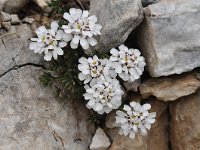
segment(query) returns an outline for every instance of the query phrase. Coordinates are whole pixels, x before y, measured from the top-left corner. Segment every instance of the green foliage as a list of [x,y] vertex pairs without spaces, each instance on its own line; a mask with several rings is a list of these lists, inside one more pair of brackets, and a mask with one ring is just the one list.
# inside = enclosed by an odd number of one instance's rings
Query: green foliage
[[83,85],[83,84],[78,78],[79,71],[78,68],[78,61],[81,56],[86,57],[86,56],[82,49],[76,49],[76,50],[69,48],[71,47],[66,47],[64,50],[64,54],[63,56],[59,56],[58,60],[52,60],[48,65],[48,72],[46,72],[42,75],[40,79],[41,83],[45,86],[52,86],[53,84],[63,93],[64,91],[65,98],[70,99],[76,99],[78,95],[80,100],[80,95],[82,95],[84,90]]

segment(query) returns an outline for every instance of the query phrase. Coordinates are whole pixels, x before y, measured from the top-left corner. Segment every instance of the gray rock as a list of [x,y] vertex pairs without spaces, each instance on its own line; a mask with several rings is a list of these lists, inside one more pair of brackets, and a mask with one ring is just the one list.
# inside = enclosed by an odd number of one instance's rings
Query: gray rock
[[[10,71],[0,78],[0,131],[0,149],[5,150],[12,150],[16,149],[23,150],[88,150],[88,148],[92,138],[92,134],[94,133],[94,126],[87,121],[88,112],[84,104],[79,101],[74,103],[62,101],[60,102],[56,99],[53,93],[52,89],[41,86],[39,79],[44,70],[38,67],[27,65],[15,70]],[[2,60],[0,60],[0,61],[2,65]]]
[[11,17],[10,14],[4,13],[6,12],[1,11],[0,13],[0,17],[2,22],[6,22],[11,21]]
[[171,75],[172,74],[179,74],[183,72],[187,72],[195,68],[200,66],[200,60],[199,62],[200,54],[200,1],[198,0],[162,0],[161,2],[154,4],[150,5],[145,8],[145,19],[138,33],[138,38],[139,44],[147,63],[147,68],[150,73],[150,75],[154,77]]
[[11,27],[11,23],[9,22],[2,22],[1,24],[3,28],[7,30],[8,31],[9,31]]
[[2,9],[6,12],[11,14],[16,13],[24,7],[29,1],[30,0],[8,0],[4,3],[4,8]]
[[23,19],[24,24],[25,23],[31,24],[36,20],[34,18],[26,17]]
[[0,10],[3,10],[4,5],[7,0],[0,0]]
[[156,3],[160,0],[142,0],[142,5],[145,7],[151,4]]
[[7,32],[1,35],[0,42],[0,59],[1,63],[0,72],[0,76],[9,69],[14,67],[15,66],[16,66],[28,63],[34,63],[38,64],[42,62],[43,59],[41,55],[35,54],[33,51],[29,50],[29,46],[30,40],[29,40],[32,36],[32,32],[29,26],[25,24],[23,24],[18,26],[11,26],[10,32]]
[[142,83],[139,88],[140,89],[140,93],[144,99],[150,96],[154,96],[158,98],[159,100],[168,101],[173,101],[185,96],[195,93],[200,87],[200,80],[196,77],[196,73],[194,72],[190,73],[186,73],[181,75],[176,75],[169,77],[152,78]]
[[13,25],[20,24],[21,21],[20,20],[17,14],[12,14],[11,17],[11,24]]
[[52,2],[50,1],[52,0],[33,0],[45,13],[49,13],[53,10],[49,7],[48,8],[48,3]]
[[101,35],[96,48],[102,51],[104,50],[108,50],[121,44],[125,41],[130,33],[142,22],[143,16],[143,11],[142,7],[141,0],[91,0],[90,3],[90,14],[96,15],[98,19],[98,21],[103,27],[101,31]]
[[140,84],[141,79],[142,78],[138,79],[132,82],[125,82],[123,83],[127,90],[128,91],[133,91],[137,92],[138,90],[138,88]]
[[171,128],[170,126],[171,131],[170,132],[171,148],[175,150],[199,150],[200,148],[200,124],[199,126],[200,118],[200,108],[199,110],[200,102],[200,93],[197,93],[192,95],[181,98],[181,99],[170,104],[171,120]]
[[92,140],[92,142],[90,146],[90,149],[93,150],[107,150],[110,145],[111,144],[109,139],[103,130],[104,129],[98,128],[96,131],[96,132]]

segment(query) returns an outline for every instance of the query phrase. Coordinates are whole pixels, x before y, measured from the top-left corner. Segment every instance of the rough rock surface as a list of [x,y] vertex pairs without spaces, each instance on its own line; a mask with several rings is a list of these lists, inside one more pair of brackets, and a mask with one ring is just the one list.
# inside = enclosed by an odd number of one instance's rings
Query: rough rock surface
[[200,87],[200,79],[197,78],[197,73],[195,72],[191,72],[193,73],[187,73],[180,75],[176,75],[168,77],[153,78],[146,81],[141,84],[139,88],[140,90],[140,92],[143,98],[146,98],[153,95],[154,96],[156,97],[160,100],[167,101],[173,101],[181,97],[189,95],[197,91]]
[[134,29],[140,24],[143,18],[143,11],[142,7],[141,0],[91,0],[90,3],[90,13],[97,16],[98,20],[98,21],[103,27],[101,31],[102,35],[100,37],[99,42],[96,48],[102,50],[100,51],[107,50],[108,50],[121,44],[126,40],[128,36],[131,32]]
[[4,7],[3,10],[8,13],[13,14],[11,13],[16,13],[24,7],[29,1],[30,0],[8,0],[4,3]]
[[37,63],[41,62],[42,58],[40,55],[36,54],[28,48],[29,46],[29,40],[32,36],[32,32],[29,26],[25,24],[21,24],[23,25],[16,26],[12,26],[12,31],[4,33],[1,34],[0,43],[0,59],[1,63],[0,70],[0,76],[9,69],[14,67],[22,65],[26,63]]
[[43,11],[47,13],[51,12],[51,8],[49,6],[48,8],[48,3],[52,2],[50,1],[52,0],[32,0],[41,8],[42,8]]
[[104,129],[98,128],[95,133],[94,138],[93,136],[92,142],[90,146],[90,149],[93,150],[107,150],[110,145],[111,144],[109,139],[103,130]]
[[141,49],[146,59],[147,64],[147,68],[153,78],[154,77],[171,75],[172,74],[178,74],[189,71],[195,68],[200,66],[200,60],[199,62],[200,54],[200,0],[162,0],[155,4],[150,5],[145,8],[145,18],[143,23],[138,31],[138,41]]
[[133,140],[127,137],[119,135],[118,133],[119,129],[117,128],[108,129],[108,134],[111,139],[112,143],[109,149],[110,150],[169,150],[168,147],[168,116],[167,112],[168,104],[154,99],[151,99],[147,102],[151,103],[152,107],[151,112],[157,112],[156,122],[153,125],[148,135],[144,137],[140,135],[136,136],[137,137]]
[[137,92],[138,90],[139,84],[140,86],[141,79],[138,79],[132,82],[125,82],[123,83],[126,88],[127,91],[133,91]]
[[43,69],[31,65],[27,65],[15,70],[10,71],[2,77],[0,79],[0,140],[0,149],[5,150],[17,149],[24,150],[87,150],[91,140],[94,128],[87,120],[88,115],[87,110],[84,105],[79,103],[75,104],[59,102],[55,99],[54,95],[51,89],[45,88],[41,85],[38,79],[42,73]]
[[171,143],[172,149],[177,150],[199,150],[200,148],[200,123],[199,125],[200,119],[200,108],[199,110],[200,102],[200,93],[197,93],[183,98],[170,104],[171,118]]

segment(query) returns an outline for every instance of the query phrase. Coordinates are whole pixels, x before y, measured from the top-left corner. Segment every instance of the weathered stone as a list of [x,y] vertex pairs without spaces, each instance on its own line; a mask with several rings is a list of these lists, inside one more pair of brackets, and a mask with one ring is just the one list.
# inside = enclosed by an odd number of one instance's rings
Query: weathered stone
[[197,78],[194,72],[192,73],[187,73],[180,75],[175,75],[170,77],[166,77],[154,78],[148,80],[141,84],[139,88],[140,90],[140,92],[143,98],[146,98],[152,95],[156,97],[160,100],[167,101],[173,101],[181,97],[189,95],[195,92],[196,92],[197,89],[200,88],[200,80],[198,79]]
[[15,67],[13,66],[17,66],[28,63],[34,63],[38,64],[39,63],[43,60],[42,56],[34,53],[33,51],[29,50],[29,46],[30,40],[29,40],[32,36],[32,32],[28,25],[24,24],[23,25],[15,26],[11,26],[12,30],[12,31],[6,33],[2,35],[1,34],[0,45],[0,59],[1,63],[0,72],[0,76],[9,69]]
[[133,91],[137,92],[138,90],[138,88],[140,84],[141,79],[138,79],[132,82],[125,82],[123,83],[127,90],[128,91]]
[[3,10],[8,13],[12,14],[16,13],[24,7],[29,1],[30,0],[7,0],[4,4],[4,9]]
[[106,115],[105,122],[105,126],[110,129],[112,129],[116,126],[114,126],[115,122],[116,111],[114,111],[110,112],[110,113]]
[[158,2],[160,0],[142,0],[142,5],[145,7],[151,4]]
[[50,13],[52,11],[50,7],[48,7],[48,3],[52,2],[50,1],[52,0],[32,0],[41,8],[42,8],[43,11],[47,13]]
[[26,17],[23,19],[24,24],[25,23],[31,24],[36,20],[34,18]]
[[91,0],[90,3],[90,14],[96,15],[98,19],[98,21],[103,27],[101,31],[101,33],[102,33],[98,42],[97,49],[102,50],[100,51],[107,50],[108,50],[121,44],[126,40],[128,36],[141,22],[143,18],[143,11],[142,7],[141,0],[114,0],[116,1],[110,0]]
[[2,22],[1,24],[3,28],[7,30],[8,31],[9,31],[11,27],[11,23],[9,22]]
[[[91,123],[87,121],[88,112],[84,104],[80,102],[75,101],[73,104],[69,102],[62,101],[62,102],[57,101],[52,91],[52,89],[41,86],[39,79],[44,70],[40,68],[31,65],[27,65],[15,70],[10,71],[0,78],[0,140],[0,149],[5,150],[12,150],[16,149],[25,150],[88,150],[88,148],[92,138],[92,134],[94,133],[94,127]],[[2,60],[0,60],[0,61],[2,65]]]
[[140,48],[142,51],[147,63],[147,68],[150,73],[150,75],[154,77],[171,75],[172,74],[179,74],[183,72],[187,72],[195,68],[200,66],[200,60],[199,62],[200,54],[200,6],[200,0],[162,0],[155,4],[150,5],[145,8],[145,18],[143,23],[138,31],[138,40]]
[[111,144],[109,139],[103,130],[104,129],[98,128],[95,133],[94,138],[93,136],[92,142],[90,146],[90,149],[93,150],[107,150],[107,149],[110,145]]
[[4,13],[6,12],[1,11],[0,13],[0,17],[2,22],[6,22],[11,21],[11,17],[10,14]]
[[0,0],[0,10],[3,10],[4,5],[7,0]]
[[170,104],[171,120],[171,130],[170,135],[171,145],[172,149],[177,150],[199,150],[200,148],[200,124],[199,126],[200,118],[200,108],[199,110],[200,102],[200,97],[199,93],[185,97],[181,98],[181,99]]
[[108,134],[111,139],[112,143],[110,148],[108,149],[111,150],[169,150],[168,147],[168,116],[167,112],[168,104],[154,99],[151,99],[147,101],[152,105],[151,112],[157,112],[156,121],[152,126],[152,127],[147,136],[144,137],[138,134],[134,140],[129,138],[129,137],[122,136],[118,134],[119,129],[117,128],[108,129]]
[[17,14],[12,14],[11,17],[11,24],[16,25],[16,24],[20,24],[21,21],[20,20]]

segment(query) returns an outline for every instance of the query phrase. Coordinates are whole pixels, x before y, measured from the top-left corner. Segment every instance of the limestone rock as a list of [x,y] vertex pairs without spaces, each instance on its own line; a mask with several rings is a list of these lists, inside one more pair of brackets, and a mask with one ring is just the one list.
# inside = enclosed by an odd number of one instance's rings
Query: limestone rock
[[125,82],[123,83],[127,90],[128,91],[133,91],[137,92],[138,90],[138,88],[140,84],[141,79],[138,79],[132,82]]
[[110,150],[169,150],[168,147],[168,116],[167,112],[168,104],[157,100],[155,99],[149,99],[148,102],[152,105],[151,112],[157,112],[156,121],[152,126],[152,127],[147,136],[142,136],[138,134],[134,140],[124,136],[118,134],[119,129],[117,128],[108,129],[107,133],[111,139],[112,143],[109,149]]
[[86,108],[83,103],[75,101],[73,104],[69,102],[68,103],[64,101],[60,102],[56,99],[51,88],[45,88],[40,84],[39,79],[44,70],[38,67],[27,65],[15,70],[10,71],[0,78],[0,131],[0,149],[5,150],[17,149],[24,150],[79,150],[88,150],[89,143],[91,142],[92,136],[94,132],[94,126],[87,121],[88,113]]
[[181,99],[170,104],[171,120],[171,138],[170,136],[172,149],[177,150],[199,150],[200,148],[200,124],[199,126],[200,118],[200,108],[199,110],[200,102],[200,97],[199,92],[195,94],[181,98]]
[[6,12],[1,11],[0,14],[1,20],[2,22],[6,22],[11,21],[11,17],[10,14],[4,13]]
[[20,20],[17,14],[12,14],[11,17],[11,24],[13,25],[20,24],[21,21]]
[[11,32],[7,32],[1,35],[0,42],[0,59],[1,63],[0,72],[0,76],[9,69],[15,67],[13,66],[17,66],[28,63],[39,63],[43,60],[42,56],[34,53],[33,51],[29,50],[29,46],[30,40],[28,39],[32,38],[32,32],[29,26],[25,24],[21,24],[23,25],[11,26],[12,30]]
[[51,8],[49,6],[48,8],[48,3],[52,2],[50,1],[52,0],[32,0],[41,8],[42,8],[43,11],[47,13],[51,12]]
[[24,24],[25,23],[31,24],[36,20],[34,18],[26,17],[23,19]]
[[4,9],[2,9],[6,12],[11,14],[16,13],[24,7],[29,1],[30,0],[7,0],[4,4]]
[[189,95],[197,91],[198,88],[200,88],[200,81],[196,76],[194,72],[192,73],[187,73],[180,75],[176,75],[168,77],[164,77],[154,78],[148,80],[142,83],[139,88],[140,90],[140,92],[143,98],[146,98],[152,95],[156,97],[160,100],[167,101],[173,101],[181,97]]
[[199,62],[200,54],[200,10],[199,12],[200,0],[162,0],[155,4],[150,5],[145,8],[145,18],[142,24],[140,29],[138,29],[138,41],[141,51],[142,51],[147,63],[147,68],[150,73],[150,75],[154,77],[165,76],[173,74],[178,74],[189,71],[195,68],[200,66],[200,60]]
[[96,15],[98,19],[98,21],[103,27],[101,31],[101,33],[102,33],[98,42],[97,49],[102,50],[100,51],[107,50],[108,50],[121,44],[125,41],[130,33],[142,22],[143,16],[143,11],[142,7],[141,0],[91,0],[90,3],[90,14],[92,15]]
[[92,142],[90,146],[90,149],[93,150],[107,150],[107,149],[110,145],[110,141],[106,134],[105,133],[101,128],[98,128],[96,131],[96,132],[92,140]]
[[9,31],[11,27],[11,23],[9,22],[2,22],[1,24],[4,29],[8,31]]

